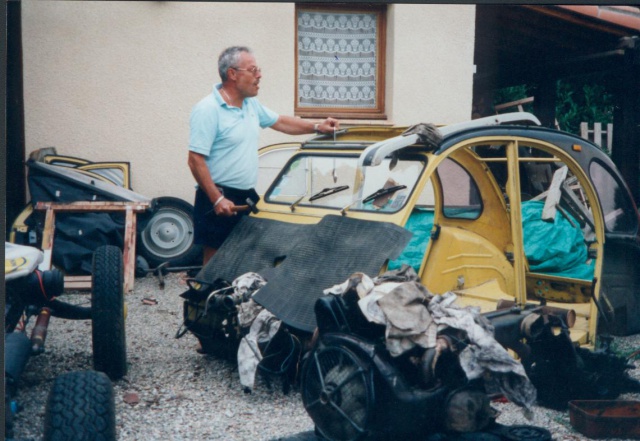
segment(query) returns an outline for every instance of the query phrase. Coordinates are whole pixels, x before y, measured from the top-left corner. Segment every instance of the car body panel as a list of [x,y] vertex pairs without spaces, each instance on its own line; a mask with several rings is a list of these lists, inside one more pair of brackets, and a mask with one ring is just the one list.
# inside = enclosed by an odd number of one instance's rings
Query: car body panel
[[89,176],[103,180],[131,190],[130,162],[93,162],[83,158],[53,154],[47,154],[43,156],[41,161],[48,164],[75,168],[79,171],[83,171]]

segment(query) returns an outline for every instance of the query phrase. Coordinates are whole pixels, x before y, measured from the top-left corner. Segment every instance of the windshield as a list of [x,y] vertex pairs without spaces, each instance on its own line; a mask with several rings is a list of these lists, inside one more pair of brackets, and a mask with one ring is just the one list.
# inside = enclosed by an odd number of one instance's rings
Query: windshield
[[356,155],[299,154],[295,156],[284,168],[265,196],[267,202],[289,205],[293,209],[299,206],[312,206],[340,210],[346,207],[350,210],[396,212],[404,206],[425,166],[425,160],[416,158],[406,158],[395,160],[385,158],[378,167],[365,167],[363,187],[356,193],[354,188],[358,159]]

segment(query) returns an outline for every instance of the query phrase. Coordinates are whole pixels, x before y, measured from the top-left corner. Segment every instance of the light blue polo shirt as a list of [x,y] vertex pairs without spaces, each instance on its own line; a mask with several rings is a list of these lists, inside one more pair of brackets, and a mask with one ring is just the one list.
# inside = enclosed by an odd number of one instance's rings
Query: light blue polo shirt
[[244,99],[242,108],[228,105],[219,93],[220,83],[214,86],[213,91],[194,106],[190,118],[190,129],[189,150],[201,154],[205,157],[209,171],[215,183],[221,185],[245,190],[256,187],[257,182],[259,129],[272,126],[277,120],[279,115],[264,106],[254,97]]

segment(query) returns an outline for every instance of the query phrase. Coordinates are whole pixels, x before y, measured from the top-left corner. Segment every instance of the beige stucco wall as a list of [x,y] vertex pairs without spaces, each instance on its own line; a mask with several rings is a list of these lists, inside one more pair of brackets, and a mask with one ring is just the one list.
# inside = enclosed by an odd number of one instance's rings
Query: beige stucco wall
[[[191,201],[194,182],[186,165],[189,115],[191,108],[218,80],[216,62],[218,53],[228,45],[241,44],[251,46],[263,71],[260,100],[278,113],[292,114],[294,103],[294,3],[73,2],[41,2],[23,0],[22,16],[26,147],[28,152],[46,146],[55,146],[60,154],[84,157],[96,161],[120,160],[132,162],[134,190],[150,197],[170,195]],[[474,5],[391,5],[388,14],[387,69],[387,115],[393,123],[405,125],[423,121],[443,123],[464,120],[470,116],[473,65]],[[261,145],[290,140],[288,136],[268,129],[262,132]]]

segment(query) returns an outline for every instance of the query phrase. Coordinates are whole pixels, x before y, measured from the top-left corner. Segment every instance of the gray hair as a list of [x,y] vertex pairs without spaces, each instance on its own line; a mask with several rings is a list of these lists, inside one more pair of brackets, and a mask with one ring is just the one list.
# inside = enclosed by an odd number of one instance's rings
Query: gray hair
[[227,72],[229,68],[236,67],[239,61],[240,53],[245,52],[251,54],[253,53],[250,48],[242,46],[234,46],[226,49],[220,54],[218,61],[218,70],[220,77],[223,82],[227,80]]

